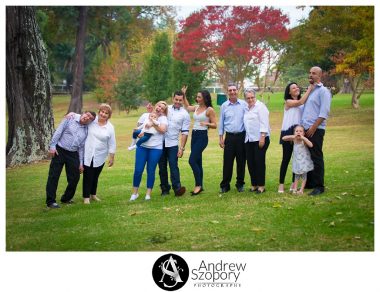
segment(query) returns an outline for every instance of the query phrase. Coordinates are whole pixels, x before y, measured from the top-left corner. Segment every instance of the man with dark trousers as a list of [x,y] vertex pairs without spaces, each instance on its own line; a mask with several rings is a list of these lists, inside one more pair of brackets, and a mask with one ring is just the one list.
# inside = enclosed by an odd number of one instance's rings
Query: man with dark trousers
[[[184,93],[181,91],[176,91],[173,96],[173,105],[168,106],[168,128],[164,140],[163,151],[159,163],[159,172],[161,184],[160,185],[162,191],[161,195],[168,195],[171,187],[174,191],[175,196],[181,196],[186,192],[186,188],[181,185],[180,176],[180,172],[178,166],[178,158],[182,157],[184,152],[189,132],[190,124],[190,117],[188,111],[183,107],[184,97]],[[170,186],[168,179],[168,175],[167,164],[169,164],[171,181],[172,185]],[[181,137],[180,142],[179,141],[179,136]]]
[[332,97],[331,92],[321,83],[322,69],[318,67],[312,67],[309,72],[309,84],[315,84],[314,90],[310,94],[305,104],[301,120],[301,125],[304,126],[306,133],[306,137],[313,143],[313,147],[309,149],[311,154],[311,158],[314,164],[314,170],[308,173],[306,187],[314,190],[308,194],[313,196],[322,194],[325,190],[324,181],[324,161],[322,149],[326,126],[326,121],[329,115]]
[[56,202],[56,192],[63,165],[65,167],[68,184],[65,191],[60,200],[62,203],[71,204],[80,176],[80,174],[83,170],[83,166],[80,161],[83,161],[84,150],[84,146],[88,131],[87,126],[90,123],[95,119],[96,115],[94,112],[85,112],[80,116],[70,119],[64,119],[60,124],[53,135],[50,145],[49,153],[52,158],[50,165],[48,179],[46,187],[46,203],[48,208],[52,209],[61,208]]
[[244,122],[243,120],[245,108],[247,107],[247,103],[243,100],[237,98],[237,86],[234,84],[228,84],[228,93],[229,99],[221,105],[220,111],[219,138],[219,144],[222,149],[224,149],[223,160],[223,178],[220,184],[220,193],[227,193],[230,189],[230,183],[232,178],[234,161],[236,158],[236,169],[237,175],[235,185],[239,193],[244,191],[245,162],[246,164],[245,148],[244,144],[245,136]]

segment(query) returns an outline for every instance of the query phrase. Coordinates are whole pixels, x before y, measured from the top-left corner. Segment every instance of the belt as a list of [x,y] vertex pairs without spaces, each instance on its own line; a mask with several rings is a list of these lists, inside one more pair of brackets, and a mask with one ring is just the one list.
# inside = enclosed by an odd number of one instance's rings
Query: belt
[[241,132],[237,132],[233,133],[231,132],[226,132],[227,135],[233,135],[238,136],[236,135],[241,135],[245,134],[245,131]]

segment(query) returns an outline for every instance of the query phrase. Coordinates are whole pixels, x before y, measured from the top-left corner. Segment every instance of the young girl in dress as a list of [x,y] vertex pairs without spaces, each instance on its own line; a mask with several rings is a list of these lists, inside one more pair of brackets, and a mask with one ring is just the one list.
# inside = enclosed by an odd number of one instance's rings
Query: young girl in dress
[[[304,189],[306,184],[307,174],[310,171],[314,169],[314,166],[310,156],[310,152],[308,148],[314,147],[311,141],[305,137],[305,130],[302,125],[297,125],[294,130],[294,135],[289,135],[282,137],[283,141],[291,141],[294,143],[293,152],[293,160],[292,164],[293,172],[295,175],[294,187],[293,194],[303,194]],[[298,181],[302,179],[301,187],[299,191],[297,191],[298,187]]]

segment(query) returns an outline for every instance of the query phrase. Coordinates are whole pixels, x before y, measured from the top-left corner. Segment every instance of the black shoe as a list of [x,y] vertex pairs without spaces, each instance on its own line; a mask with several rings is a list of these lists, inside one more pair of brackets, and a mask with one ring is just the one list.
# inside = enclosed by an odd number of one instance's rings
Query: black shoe
[[61,199],[61,203],[66,204],[74,204],[74,201],[72,200],[66,201],[62,201]]
[[244,192],[244,186],[237,186],[237,191],[240,192]]
[[219,193],[224,194],[222,193],[226,193],[230,191],[230,188],[223,187],[221,188],[220,189]]
[[256,190],[256,194],[261,194],[265,192],[265,187],[263,190],[259,190],[259,189]]
[[163,190],[162,191],[161,196],[164,196],[169,195],[169,191]]
[[315,188],[311,193],[310,191],[309,195],[314,196],[320,195],[320,194],[324,193],[324,188]]
[[61,207],[56,203],[52,203],[46,206],[51,209],[57,209]]
[[182,186],[183,187],[181,187],[176,190],[175,191],[175,196],[181,196],[186,192],[186,188]]
[[191,196],[195,196],[200,194],[200,193],[204,191],[202,187],[198,192],[193,192],[192,190],[191,195]]

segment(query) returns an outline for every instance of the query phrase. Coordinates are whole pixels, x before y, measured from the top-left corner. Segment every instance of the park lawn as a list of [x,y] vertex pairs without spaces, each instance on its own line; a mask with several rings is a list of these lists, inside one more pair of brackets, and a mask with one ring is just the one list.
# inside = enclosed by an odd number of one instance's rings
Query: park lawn
[[[204,153],[205,192],[194,198],[188,193],[178,198],[173,195],[161,198],[158,173],[151,202],[144,202],[146,176],[143,177],[138,200],[129,203],[134,165],[134,153],[126,150],[131,140],[132,129],[144,109],[127,114],[115,110],[111,119],[117,134],[117,152],[113,168],[105,167],[100,177],[98,192],[101,202],[84,205],[81,198],[82,183],[78,185],[74,205],[63,205],[59,210],[47,210],[45,206],[45,188],[49,165],[47,161],[6,169],[6,251],[254,251],[374,251],[374,96],[371,92],[361,97],[361,110],[350,109],[350,95],[335,95],[324,143],[326,193],[319,197],[297,196],[287,194],[277,194],[277,188],[282,149],[278,142],[282,118],[282,93],[272,95],[268,105],[272,130],[271,141],[267,154],[267,173],[266,192],[262,195],[256,195],[249,192],[238,193],[235,188],[221,197],[218,193],[222,172],[222,151],[219,147],[217,130],[209,130],[209,144]],[[194,180],[188,161],[190,146],[190,139],[183,158],[179,161],[182,184],[192,191]],[[58,96],[53,99],[55,126],[59,124],[68,106],[69,96]],[[90,94],[85,96],[84,108],[96,110],[96,102]],[[66,185],[65,173],[63,170],[57,194],[58,201]],[[287,189],[290,181],[291,166],[288,167]],[[246,190],[249,186],[248,170],[246,176]]]

